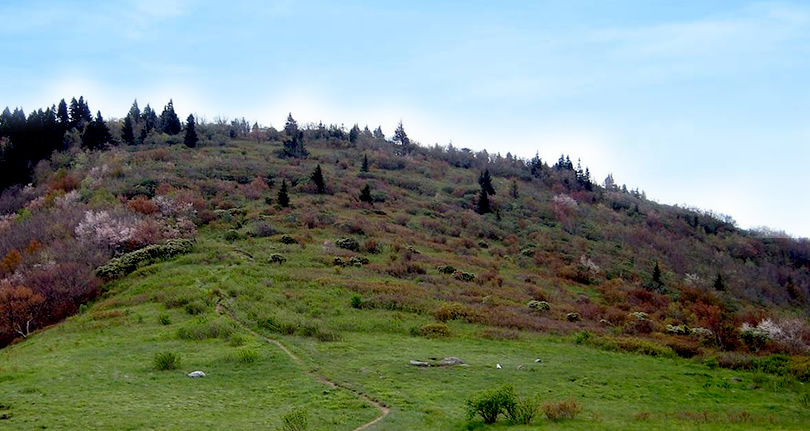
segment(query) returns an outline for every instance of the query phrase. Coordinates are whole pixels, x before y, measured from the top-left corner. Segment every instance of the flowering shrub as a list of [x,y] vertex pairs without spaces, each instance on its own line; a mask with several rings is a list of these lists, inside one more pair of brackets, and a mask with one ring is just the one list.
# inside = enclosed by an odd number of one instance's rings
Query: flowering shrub
[[108,211],[94,211],[90,210],[85,212],[83,220],[78,225],[75,230],[77,237],[81,240],[90,242],[94,242],[106,245],[113,249],[118,250],[123,249],[133,238],[136,231],[135,224],[132,220],[127,220],[112,216]]

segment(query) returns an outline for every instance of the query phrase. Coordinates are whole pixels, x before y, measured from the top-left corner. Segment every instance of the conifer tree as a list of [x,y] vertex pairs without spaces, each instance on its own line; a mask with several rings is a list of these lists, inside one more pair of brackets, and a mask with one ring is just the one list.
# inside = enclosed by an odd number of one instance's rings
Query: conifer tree
[[393,141],[400,146],[398,150],[399,154],[407,154],[410,152],[411,148],[410,140],[404,130],[402,122],[400,121],[395,131]]
[[310,177],[312,181],[316,187],[318,195],[325,193],[325,181],[320,164],[318,164],[314,170]]
[[351,129],[349,133],[349,139],[350,143],[355,144],[357,140],[360,135],[360,131],[359,127],[356,123]]
[[370,185],[367,183],[361,190],[361,192],[359,196],[359,200],[362,202],[367,202],[365,203],[373,204],[373,198],[372,198]]
[[87,104],[81,95],[78,101],[74,97],[71,101],[69,110],[70,122],[70,129],[75,127],[81,129],[92,121],[92,115]]
[[518,199],[519,197],[519,190],[518,186],[517,181],[513,179],[511,184],[510,193],[513,199]]
[[369,171],[369,163],[368,158],[366,154],[364,154],[363,159],[363,160],[360,171],[364,173],[370,172]]
[[284,157],[292,157],[297,158],[302,157],[306,157],[308,153],[304,146],[303,139],[304,141],[303,132],[299,128],[296,121],[295,121],[290,112],[287,119],[284,130],[285,134],[281,156]]
[[482,189],[487,192],[487,194],[493,195],[497,194],[492,184],[492,179],[487,168],[479,177],[478,182]]
[[112,137],[108,128],[99,110],[96,117],[96,118],[88,124],[82,136],[82,146],[91,150],[102,149],[105,144],[112,142]]
[[290,203],[287,186],[286,179],[283,179],[279,191],[277,195],[277,201],[279,205],[283,208],[289,207]]
[[161,132],[171,135],[176,135],[180,133],[182,129],[181,123],[173,108],[173,101],[170,99],[169,103],[165,107],[160,117],[159,127]]
[[131,116],[127,115],[124,120],[124,123],[122,129],[122,139],[126,144],[130,145],[134,145],[135,143],[134,129]]
[[195,118],[190,114],[187,119],[187,122],[184,139],[184,143],[187,147],[191,148],[195,148],[198,143],[198,136],[196,132]]
[[652,281],[658,285],[662,285],[663,284],[661,278],[662,275],[660,267],[658,261],[656,261],[653,269],[652,276]]
[[483,215],[492,212],[492,206],[487,191],[483,188],[481,188],[477,204],[477,213]]
[[66,103],[64,99],[61,99],[58,106],[57,111],[57,120],[59,124],[61,132],[63,133],[68,130],[70,122],[70,118],[68,112],[68,108]]
[[142,113],[142,119],[144,123],[144,126],[142,130],[142,135],[144,139],[148,133],[158,128],[158,118],[156,112],[147,104]]
[[131,108],[128,114],[128,116],[132,118],[132,120],[136,123],[140,121],[141,115],[141,111],[138,105],[137,99],[135,99]]
[[713,284],[714,289],[718,291],[724,291],[726,290],[726,286],[721,274],[718,273],[718,274]]

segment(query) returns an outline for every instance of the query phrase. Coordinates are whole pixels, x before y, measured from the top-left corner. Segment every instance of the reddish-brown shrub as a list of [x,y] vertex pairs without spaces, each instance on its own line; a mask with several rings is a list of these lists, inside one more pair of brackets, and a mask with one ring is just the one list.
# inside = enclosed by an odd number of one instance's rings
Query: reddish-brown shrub
[[22,261],[22,254],[16,249],[12,249],[6,254],[0,262],[0,274],[8,274],[14,272],[14,271]]
[[34,321],[40,313],[39,307],[45,299],[42,296],[37,294],[27,287],[21,286],[13,286],[5,283],[0,286],[0,334],[27,337],[30,332],[36,328],[36,324]]
[[127,202],[127,207],[131,210],[141,214],[148,215],[156,213],[160,210],[156,203],[142,195],[139,195],[132,199]]

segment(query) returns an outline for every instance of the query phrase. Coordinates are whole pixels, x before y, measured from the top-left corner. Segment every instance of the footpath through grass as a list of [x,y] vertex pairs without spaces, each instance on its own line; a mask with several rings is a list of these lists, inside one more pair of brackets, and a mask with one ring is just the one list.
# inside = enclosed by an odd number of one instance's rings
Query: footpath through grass
[[[598,350],[553,337],[522,332],[517,340],[481,338],[482,326],[450,321],[451,337],[430,339],[410,335],[410,329],[431,321],[432,317],[410,312],[352,308],[349,268],[341,272],[314,262],[324,260],[318,246],[273,245],[267,239],[228,243],[209,233],[202,235],[194,252],[170,262],[151,265],[114,284],[108,297],[68,321],[0,351],[0,416],[0,429],[280,429],[282,416],[296,408],[306,408],[310,430],[350,430],[377,417],[377,410],[348,391],[326,386],[307,372],[312,371],[391,406],[391,414],[370,430],[414,430],[507,429],[503,420],[491,426],[465,420],[465,401],[476,392],[510,383],[519,395],[551,400],[574,398],[585,407],[576,419],[556,422],[540,417],[534,423],[548,429],[700,429],[704,430],[805,429],[810,421],[810,407],[802,394],[808,390],[799,383],[779,377],[711,369],[692,360],[656,358]],[[241,321],[264,335],[279,339],[305,362],[299,366],[276,347],[245,332],[215,310],[217,301],[230,307]],[[408,361],[449,356],[462,358],[468,367],[424,368],[409,366]],[[156,353],[170,351],[181,357],[177,370],[157,371],[152,361]],[[267,263],[270,253],[283,252],[288,262],[279,265]],[[194,380],[184,375],[193,370],[204,370],[209,377]],[[534,429],[527,426],[507,426],[511,429]]]

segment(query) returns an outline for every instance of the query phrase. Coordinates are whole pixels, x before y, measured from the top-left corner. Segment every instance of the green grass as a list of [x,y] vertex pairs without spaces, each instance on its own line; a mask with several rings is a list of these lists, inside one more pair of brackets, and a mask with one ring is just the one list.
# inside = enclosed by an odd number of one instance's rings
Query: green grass
[[[538,424],[553,430],[805,429],[810,420],[805,388],[786,390],[771,376],[709,368],[695,361],[612,352],[574,343],[572,338],[521,332],[517,340],[490,340],[479,337],[486,327],[449,320],[450,337],[434,338],[411,336],[410,331],[434,320],[429,314],[352,307],[353,295],[369,295],[351,288],[361,274],[365,283],[400,283],[358,268],[335,269],[318,263],[325,257],[319,245],[284,245],[265,238],[225,242],[217,231],[203,231],[194,252],[171,261],[148,266],[113,284],[108,295],[84,313],[0,351],[0,402],[13,416],[0,422],[0,428],[27,429],[198,429],[227,427],[231,429],[279,429],[288,412],[306,409],[308,430],[352,429],[379,416],[377,410],[351,392],[363,393],[391,407],[391,414],[371,430],[458,430],[479,426],[483,429],[507,429],[504,419],[491,426],[466,421],[465,402],[473,393],[510,383],[519,396],[558,401],[574,398],[585,408],[576,419],[552,422],[539,415],[533,426],[513,425],[510,430],[535,429]],[[299,365],[275,346],[260,340],[216,312],[216,302],[229,306],[241,321],[266,336],[279,339],[304,361]],[[469,367],[437,368],[410,367],[408,360],[459,356]],[[152,360],[160,352],[172,352],[183,358],[177,370],[157,371]],[[265,258],[279,252],[289,260],[282,265],[270,265]],[[318,381],[309,371],[325,376],[345,388],[332,388]],[[202,369],[209,377],[193,380],[184,374]],[[270,319],[275,325],[258,325]]]

